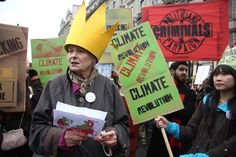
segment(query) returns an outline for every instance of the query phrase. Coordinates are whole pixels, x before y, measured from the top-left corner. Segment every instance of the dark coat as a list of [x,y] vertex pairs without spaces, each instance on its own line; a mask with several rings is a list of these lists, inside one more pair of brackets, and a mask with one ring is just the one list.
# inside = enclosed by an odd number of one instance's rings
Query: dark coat
[[[0,122],[2,127],[2,131],[0,128],[0,132],[10,131],[16,129],[22,128],[24,130],[24,134],[27,138],[28,140],[29,134],[31,119],[30,102],[29,97],[28,82],[28,78],[26,81],[26,96],[25,101],[26,105],[26,109],[24,113],[22,112],[2,112],[2,119]],[[32,157],[32,152],[28,146],[28,143],[26,143],[26,144],[20,147],[6,151],[2,151],[0,148],[0,157],[23,157]],[[0,142],[1,144],[1,140],[0,138]],[[1,139],[1,134],[0,137]]]
[[55,108],[58,101],[72,105],[100,110],[108,112],[106,119],[105,127],[114,127],[116,131],[118,140],[120,146],[112,152],[119,156],[124,156],[124,152],[127,150],[128,146],[129,135],[128,130],[128,116],[124,105],[118,89],[111,80],[101,75],[97,76],[91,86],[89,87],[88,92],[93,92],[96,96],[96,100],[92,103],[85,101],[81,102],[80,96],[75,96],[71,88],[71,84],[65,73],[49,81],[45,87],[42,93],[39,101],[36,107],[33,115],[30,136],[29,144],[31,148],[34,152],[34,157],[49,157],[53,156],[62,157],[105,157],[101,144],[91,139],[86,140],[79,146],[71,151],[67,151],[59,150],[57,146],[59,141],[59,137],[64,130],[58,127],[52,126],[53,119],[53,115],[52,113]]
[[214,128],[212,129],[212,133],[209,135],[206,129],[206,121],[203,117],[207,114],[209,114],[206,110],[207,105],[212,105],[208,103],[204,104],[203,100],[198,106],[194,114],[191,119],[188,123],[187,126],[181,126],[180,129],[180,140],[193,139],[192,145],[188,152],[189,153],[198,153],[196,152],[208,153],[210,157],[236,157],[236,129],[235,120],[231,120],[226,117],[226,113],[224,111],[217,109],[216,113]]
[[31,110],[33,111],[35,108],[41,95],[43,88],[41,81],[38,77],[37,79],[31,80],[29,82],[29,86],[31,86],[33,90],[33,95],[31,99],[30,97],[31,105]]

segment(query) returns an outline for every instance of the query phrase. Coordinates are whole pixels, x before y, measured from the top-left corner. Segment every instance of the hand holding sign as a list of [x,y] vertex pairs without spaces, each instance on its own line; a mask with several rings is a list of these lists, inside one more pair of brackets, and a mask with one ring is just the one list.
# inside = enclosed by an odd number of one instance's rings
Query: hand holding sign
[[[109,47],[112,57],[117,69],[118,73],[123,89],[124,94],[127,100],[128,107],[134,124],[141,123],[150,120],[154,118],[158,115],[164,115],[178,110],[183,108],[182,102],[180,99],[178,92],[170,74],[168,67],[154,36],[149,24],[146,22],[131,29],[123,33],[114,36]],[[166,143],[169,154],[172,157],[173,155],[170,148],[164,129],[162,129],[162,133]]]

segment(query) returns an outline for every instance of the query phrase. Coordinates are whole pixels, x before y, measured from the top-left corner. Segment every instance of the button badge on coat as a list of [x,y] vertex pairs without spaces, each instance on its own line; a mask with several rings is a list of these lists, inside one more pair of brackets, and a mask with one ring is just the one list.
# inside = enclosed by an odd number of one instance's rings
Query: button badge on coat
[[91,92],[88,92],[85,96],[86,101],[90,103],[94,102],[96,98],[95,94]]

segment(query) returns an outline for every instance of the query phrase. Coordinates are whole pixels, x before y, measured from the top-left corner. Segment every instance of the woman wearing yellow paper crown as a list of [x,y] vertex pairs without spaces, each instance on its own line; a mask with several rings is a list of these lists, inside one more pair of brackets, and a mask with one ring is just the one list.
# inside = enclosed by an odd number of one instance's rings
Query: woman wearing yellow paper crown
[[[86,8],[84,2],[75,17],[65,44],[65,48],[67,52],[68,64],[68,68],[67,73],[56,77],[50,80],[46,86],[35,109],[32,121],[29,144],[34,153],[34,157],[47,157],[51,156],[62,157],[98,157],[115,156],[120,157],[127,156],[128,150],[128,116],[118,89],[114,83],[108,78],[103,76],[95,69],[95,65],[105,50],[117,26],[117,23],[107,31],[105,29],[105,14],[106,6],[104,2],[86,22]],[[68,128],[70,129],[63,129],[53,125],[53,109],[55,109],[58,101],[75,106],[91,108],[97,110],[101,110],[107,112],[105,125],[102,132],[94,138],[88,137],[88,133],[82,129]],[[84,128],[89,128],[93,127],[93,123],[90,120],[89,127]],[[66,124],[61,121],[61,125]]]
[[190,120],[186,126],[182,126],[177,124],[178,123],[170,122],[165,118],[159,115],[154,121],[158,128],[165,128],[168,133],[177,139],[182,141],[187,140],[192,140],[191,146],[187,154],[180,155],[180,157],[236,157],[236,47],[232,48],[233,49],[227,48],[226,49],[222,59],[212,73],[210,77],[210,83],[213,87],[213,93],[207,94],[199,104],[195,112]]

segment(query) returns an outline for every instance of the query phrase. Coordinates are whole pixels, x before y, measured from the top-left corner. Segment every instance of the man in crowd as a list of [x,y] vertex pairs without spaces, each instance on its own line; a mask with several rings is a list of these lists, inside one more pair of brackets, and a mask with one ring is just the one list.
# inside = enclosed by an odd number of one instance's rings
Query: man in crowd
[[[186,124],[191,117],[195,109],[195,107],[196,95],[194,91],[189,88],[186,84],[186,82],[188,75],[188,64],[185,62],[181,61],[177,61],[173,63],[172,63],[170,67],[170,71],[175,83],[184,106],[184,109],[178,111],[167,115],[166,116],[170,121],[174,121],[179,124],[183,125],[187,125]],[[161,157],[169,157],[162,135],[160,130],[154,126],[152,134],[152,137],[150,141],[149,146],[146,157],[160,156]],[[188,149],[190,145],[189,142],[183,143],[181,143],[172,138],[169,138],[170,145],[174,156],[179,156],[180,154],[184,154]]]

